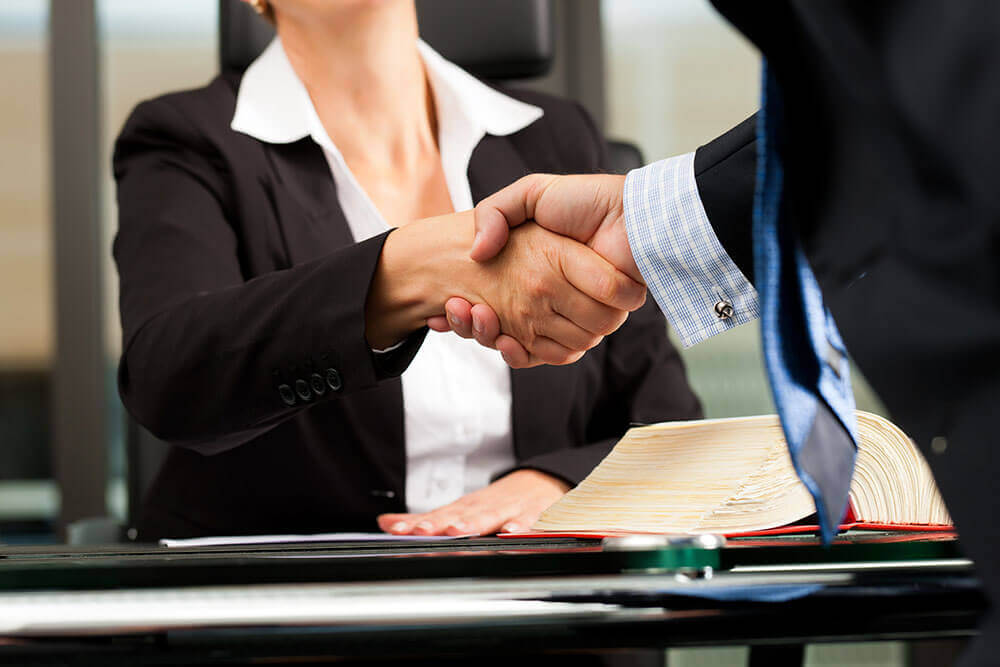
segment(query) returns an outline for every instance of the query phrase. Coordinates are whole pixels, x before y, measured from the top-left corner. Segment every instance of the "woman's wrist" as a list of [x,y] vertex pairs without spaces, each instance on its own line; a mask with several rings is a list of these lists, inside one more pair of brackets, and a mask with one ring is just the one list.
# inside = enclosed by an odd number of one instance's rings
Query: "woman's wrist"
[[464,212],[416,221],[392,231],[387,237],[370,287],[366,305],[366,335],[369,345],[376,349],[389,348],[423,325],[430,316],[444,314],[444,302],[453,295],[479,296],[469,288],[468,272],[475,268],[467,254],[474,233],[472,212]]

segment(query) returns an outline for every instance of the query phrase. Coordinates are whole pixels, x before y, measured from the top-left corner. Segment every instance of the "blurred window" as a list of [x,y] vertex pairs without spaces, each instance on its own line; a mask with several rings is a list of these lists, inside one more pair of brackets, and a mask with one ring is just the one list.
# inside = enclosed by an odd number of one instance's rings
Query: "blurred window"
[[133,0],[98,0],[97,6],[100,49],[103,143],[102,166],[104,178],[102,227],[105,239],[104,293],[106,322],[105,331],[105,350],[109,369],[107,387],[109,402],[117,410],[110,421],[117,427],[109,441],[109,476],[108,499],[112,514],[124,518],[126,511],[126,497],[123,430],[121,426],[125,417],[118,398],[114,375],[121,349],[121,335],[118,308],[117,274],[111,255],[111,245],[117,226],[117,214],[114,183],[110,165],[115,140],[132,109],[141,101],[170,92],[203,86],[217,73],[218,3],[204,0],[173,0],[161,3],[137,2]]
[[51,539],[52,523],[58,511],[58,495],[53,481],[50,457],[49,393],[54,341],[52,306],[50,146],[47,37],[48,7],[47,0],[6,0],[0,4],[0,78],[7,92],[0,107],[0,141],[5,157],[0,162],[0,370],[0,541],[37,541]]

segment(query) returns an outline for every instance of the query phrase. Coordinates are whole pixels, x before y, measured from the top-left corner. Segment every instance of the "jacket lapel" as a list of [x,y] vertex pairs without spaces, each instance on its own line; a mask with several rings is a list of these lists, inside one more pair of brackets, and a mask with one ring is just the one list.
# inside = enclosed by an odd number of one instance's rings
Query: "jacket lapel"
[[[290,264],[295,265],[318,259],[337,249],[355,243],[338,199],[336,186],[321,147],[308,137],[290,144],[265,144],[265,150],[273,169],[274,200],[281,232]],[[381,472],[377,483],[386,485],[388,489],[405,489],[405,447],[393,444],[404,442],[403,399],[400,378],[393,378],[382,382],[371,390],[342,398],[342,410],[355,421],[356,430],[371,435],[363,440],[363,444],[369,451],[368,457]],[[402,496],[392,503],[381,496],[371,498],[378,512],[401,509]]]
[[[566,377],[553,367],[510,370],[512,399],[512,432],[516,458],[522,460],[539,454],[551,448],[551,438],[560,436],[554,432],[550,421],[541,416],[539,412],[552,406],[554,398],[560,394],[560,379]],[[478,202],[531,172],[509,137],[488,135],[477,146],[470,161],[468,174],[473,201]]]
[[317,259],[336,249],[353,243],[353,238],[339,203],[335,184],[322,149],[309,137],[289,144],[267,144],[264,148],[273,169],[274,200],[283,241],[288,252],[290,265],[298,264]]
[[509,137],[486,135],[475,148],[470,159],[468,174],[472,198],[475,203],[512,183],[521,177],[530,173],[526,164]]

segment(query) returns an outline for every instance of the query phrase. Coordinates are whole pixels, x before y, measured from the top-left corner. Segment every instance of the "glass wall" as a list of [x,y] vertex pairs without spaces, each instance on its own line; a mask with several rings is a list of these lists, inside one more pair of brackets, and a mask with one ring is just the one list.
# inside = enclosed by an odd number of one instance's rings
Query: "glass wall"
[[[6,155],[18,158],[0,160],[0,543],[54,541],[60,494],[53,478],[51,427],[55,326],[52,213],[52,154],[48,40],[49,6],[48,0],[4,0],[0,5],[0,78],[9,92],[0,104],[0,143]],[[105,390],[108,430],[106,443],[97,443],[109,458],[108,514],[122,519],[125,515],[123,416],[113,377],[121,345],[117,311],[117,279],[110,253],[116,218],[110,163],[114,140],[131,109],[141,100],[173,90],[203,85],[216,73],[217,3],[203,0],[178,0],[168,3],[138,3],[127,0],[97,0],[101,107],[101,156],[97,168],[102,175],[102,247],[103,269]]]
[[6,157],[0,161],[0,357],[0,541],[48,540],[58,509],[58,495],[52,479],[50,452],[49,397],[53,352],[52,274],[50,214],[50,145],[47,43],[48,7],[47,0],[7,0],[0,4],[0,78],[7,92],[0,106],[0,144]]
[[[635,142],[641,148],[647,162],[692,151],[756,112],[759,102],[760,58],[755,48],[719,17],[707,0],[604,0],[602,7],[605,52],[607,135]],[[750,323],[683,351],[691,381],[701,397],[708,417],[758,414],[774,411],[761,360],[758,326]],[[859,373],[854,372],[855,391],[860,408],[880,412],[881,407]]]
[[[120,425],[125,417],[120,405],[114,380],[114,372],[121,349],[121,336],[118,312],[117,275],[111,256],[111,246],[117,223],[114,184],[110,167],[114,141],[132,109],[141,101],[173,91],[205,85],[217,72],[218,3],[204,0],[174,0],[168,3],[138,3],[131,0],[97,0],[100,49],[103,141],[101,161],[103,166],[103,209],[102,224],[105,241],[104,248],[105,348],[109,366],[108,399],[118,408],[111,422]],[[123,437],[110,438],[109,506],[114,516],[125,517],[126,501]]]

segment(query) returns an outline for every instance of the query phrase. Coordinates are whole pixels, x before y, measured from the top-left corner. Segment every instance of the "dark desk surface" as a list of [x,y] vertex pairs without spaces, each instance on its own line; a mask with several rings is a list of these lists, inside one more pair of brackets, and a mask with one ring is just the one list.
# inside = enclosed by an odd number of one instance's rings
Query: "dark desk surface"
[[[254,659],[359,657],[387,659],[409,656],[508,654],[596,649],[956,636],[971,634],[985,604],[970,566],[949,536],[932,535],[850,534],[826,550],[809,537],[732,541],[723,549],[675,548],[614,552],[591,540],[519,540],[487,538],[413,544],[321,543],[169,549],[142,545],[79,549],[61,547],[0,549],[0,624],[29,605],[52,604],[54,617],[126,602],[139,611],[124,626],[88,629],[85,637],[61,631],[0,634],[0,661],[129,664],[199,661],[205,663]],[[172,605],[204,611],[210,603],[232,609],[234,619],[191,627],[161,621]],[[747,600],[744,592],[773,587],[817,587],[802,598],[778,603]],[[289,608],[304,612],[308,604],[317,604],[321,615],[296,619],[268,618],[267,611]],[[736,600],[707,599],[703,596],[734,595]],[[259,607],[265,620],[251,620]]]
[[[934,561],[961,557],[958,544],[952,533],[894,533],[856,531],[839,536],[831,547],[822,547],[815,536],[803,535],[729,540],[722,549],[706,549],[679,543],[671,548],[616,551],[603,547],[600,539],[548,538],[470,538],[422,542],[318,542],[187,547],[167,547],[140,544],[85,547],[0,547],[0,590],[59,590],[231,584],[363,581],[404,578],[534,576],[578,574],[609,574],[631,571],[671,571],[708,568],[716,570],[751,567],[886,562]],[[295,555],[297,564],[292,568],[287,559]]]

